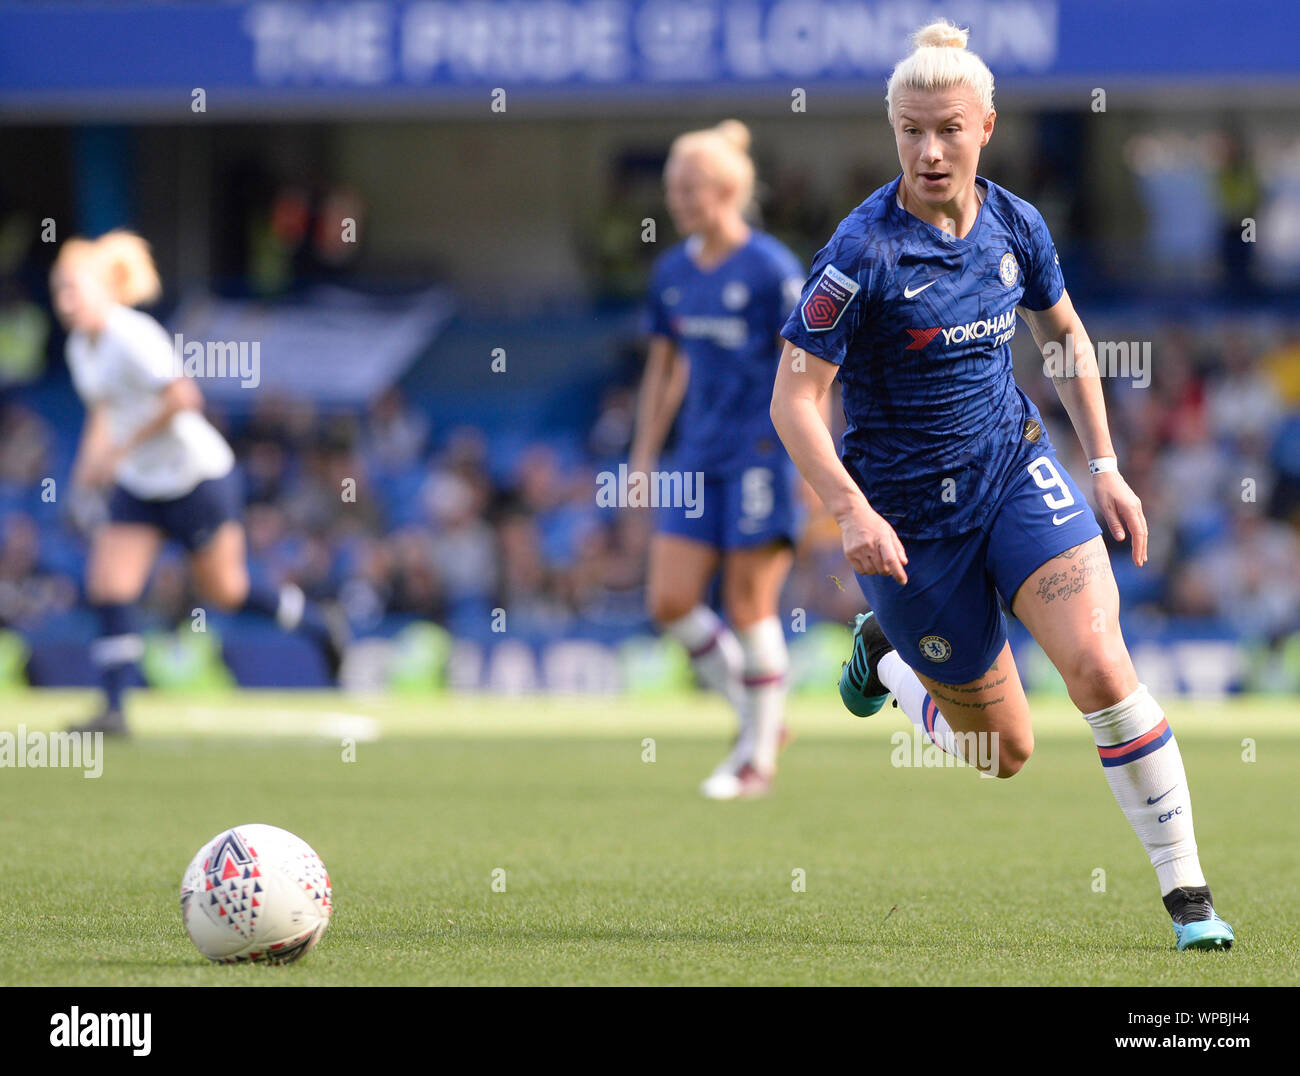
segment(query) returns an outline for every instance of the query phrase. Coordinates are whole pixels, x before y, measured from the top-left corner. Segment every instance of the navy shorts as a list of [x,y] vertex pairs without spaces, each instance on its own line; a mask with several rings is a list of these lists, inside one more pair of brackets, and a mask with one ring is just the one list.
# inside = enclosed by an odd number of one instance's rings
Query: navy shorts
[[796,544],[803,522],[803,510],[799,500],[798,474],[789,458],[782,455],[771,462],[748,467],[727,475],[715,475],[705,471],[701,495],[693,507],[662,507],[657,511],[656,528],[658,533],[674,535],[700,542],[722,551],[757,547],[778,541]]
[[937,539],[900,538],[907,556],[907,585],[901,586],[890,576],[858,575],[859,584],[886,635],[904,661],[918,671],[947,684],[966,684],[986,674],[1007,640],[1006,623],[997,595],[1010,607],[1015,594],[1028,577],[1050,559],[1101,534],[1101,530],[1081,490],[1058,461],[1050,443],[1023,453],[997,504],[981,528],[965,534]]
[[150,525],[161,530],[167,537],[179,541],[190,553],[199,550],[209,542],[223,522],[241,519],[243,503],[242,488],[238,473],[233,469],[223,477],[203,481],[187,494],[171,500],[150,500],[138,498],[120,486],[115,486],[109,502],[109,517],[112,522]]

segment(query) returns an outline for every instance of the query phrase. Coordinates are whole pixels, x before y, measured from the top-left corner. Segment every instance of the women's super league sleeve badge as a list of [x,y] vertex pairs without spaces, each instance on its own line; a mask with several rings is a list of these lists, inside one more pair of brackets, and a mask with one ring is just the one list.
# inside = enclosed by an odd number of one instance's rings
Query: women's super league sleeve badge
[[1013,287],[1019,275],[1019,266],[1012,252],[1006,252],[1000,261],[999,272],[1001,281],[1008,287]]
[[833,328],[860,289],[859,284],[838,270],[832,265],[828,265],[801,306],[801,318],[806,329],[811,332],[827,331]]

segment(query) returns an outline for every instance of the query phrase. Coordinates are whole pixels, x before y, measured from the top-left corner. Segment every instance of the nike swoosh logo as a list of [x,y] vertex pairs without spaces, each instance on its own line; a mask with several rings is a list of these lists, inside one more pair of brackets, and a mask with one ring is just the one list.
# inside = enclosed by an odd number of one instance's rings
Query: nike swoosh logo
[[904,297],[909,299],[919,294],[938,281],[932,280],[914,290],[910,287],[905,287],[904,292]]
[[1055,513],[1051,519],[1054,525],[1058,526],[1081,514],[1083,510],[1079,510],[1060,519]]
[[1175,785],[1165,793],[1160,796],[1153,798],[1147,798],[1147,805],[1153,805],[1158,802],[1179,786]]

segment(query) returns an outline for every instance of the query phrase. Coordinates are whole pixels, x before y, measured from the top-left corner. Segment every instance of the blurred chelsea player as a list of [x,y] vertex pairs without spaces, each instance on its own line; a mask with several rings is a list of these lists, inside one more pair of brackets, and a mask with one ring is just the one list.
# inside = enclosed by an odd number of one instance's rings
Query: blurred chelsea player
[[[842,672],[841,694],[850,711],[863,716],[879,711],[889,694],[933,743],[999,777],[1013,776],[1034,748],[1030,712],[1006,635],[999,594],[1047,653],[1092,730],[1107,782],[1153,864],[1179,949],[1229,947],[1234,931],[1216,915],[1198,858],[1189,792],[1179,749],[1161,708],[1138,679],[1121,634],[1116,586],[1099,526],[1081,490],[1059,463],[1035,407],[1014,383],[1009,342],[1021,315],[1053,369],[1055,386],[1090,461],[1093,499],[1115,539],[1131,535],[1134,564],[1146,560],[1147,527],[1140,503],[1117,470],[1093,348],[1065,290],[1054,247],[1042,218],[1032,206],[977,174],[979,154],[994,133],[993,75],[966,46],[967,33],[942,20],[917,32],[915,51],[893,70],[886,99],[903,173],[853,210],[817,256],[797,308],[781,332],[786,341],[771,403],[773,420],[794,461],[840,524],[845,552],[873,612],[858,617],[853,654]],[[847,425],[840,460],[817,410],[837,372],[841,378]]]
[[[760,795],[770,788],[782,737],[787,651],[777,600],[791,567],[798,526],[797,475],[770,422],[769,401],[779,350],[779,333],[803,283],[803,266],[783,244],[748,224],[745,213],[753,199],[755,176],[746,125],[730,119],[715,127],[683,134],[674,141],[665,168],[666,202],[676,228],[686,238],[659,257],[653,271],[648,304],[650,342],[630,460],[631,473],[649,475],[677,417],[673,473],[700,501],[658,509],[646,585],[649,612],[657,624],[686,648],[701,682],[724,695],[738,713],[738,734],[732,750],[700,788],[705,796],[722,799]],[[705,601],[719,568],[726,626]]]
[[73,382],[88,412],[73,470],[74,487],[111,489],[108,520],[93,536],[86,576],[87,597],[100,616],[101,633],[91,650],[106,695],[102,713],[78,730],[126,733],[122,695],[143,648],[133,612],[165,539],[176,539],[186,548],[198,587],[207,599],[226,611],[245,609],[274,617],[283,629],[301,631],[321,647],[333,672],[337,671],[344,631],[341,619],[318,610],[293,583],[276,592],[250,585],[245,559],[245,537],[241,521],[242,497],[231,448],[201,413],[202,397],[194,381],[178,375],[172,341],[156,320],[132,307],[157,300],[162,287],[147,244],[135,234],[116,230],[94,241],[71,239],[62,246],[51,273],[52,305],[68,333],[66,355]]

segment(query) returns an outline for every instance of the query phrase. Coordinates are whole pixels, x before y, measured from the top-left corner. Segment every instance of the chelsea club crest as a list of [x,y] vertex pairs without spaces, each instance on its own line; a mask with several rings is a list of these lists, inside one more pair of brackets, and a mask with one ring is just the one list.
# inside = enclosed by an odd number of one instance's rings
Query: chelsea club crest
[[1019,274],[1019,268],[1015,258],[1011,252],[1006,252],[1000,262],[999,273],[1001,281],[1008,287],[1014,286]]
[[947,640],[940,636],[934,635],[929,635],[922,638],[919,642],[918,647],[922,655],[932,662],[939,663],[945,662],[951,657],[952,649]]

